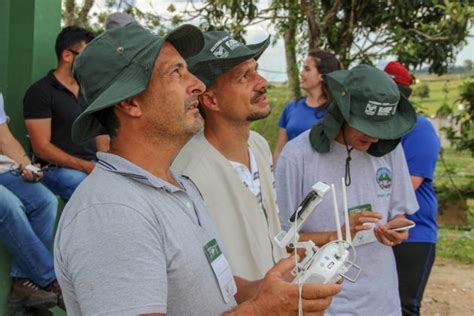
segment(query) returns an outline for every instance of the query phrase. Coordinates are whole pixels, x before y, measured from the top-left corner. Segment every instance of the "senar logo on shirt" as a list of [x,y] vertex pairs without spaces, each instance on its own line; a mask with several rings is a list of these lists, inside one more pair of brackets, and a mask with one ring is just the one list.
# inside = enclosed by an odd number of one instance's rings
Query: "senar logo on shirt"
[[389,190],[391,186],[392,182],[392,174],[391,170],[385,167],[382,167],[377,170],[376,175],[376,180],[380,188],[384,190]]

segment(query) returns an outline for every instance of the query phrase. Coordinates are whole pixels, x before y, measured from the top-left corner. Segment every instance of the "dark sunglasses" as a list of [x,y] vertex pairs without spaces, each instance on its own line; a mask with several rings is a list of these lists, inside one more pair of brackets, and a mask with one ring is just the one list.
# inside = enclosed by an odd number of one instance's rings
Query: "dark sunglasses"
[[76,56],[79,55],[79,52],[69,49],[67,49],[68,51],[72,53],[72,54]]

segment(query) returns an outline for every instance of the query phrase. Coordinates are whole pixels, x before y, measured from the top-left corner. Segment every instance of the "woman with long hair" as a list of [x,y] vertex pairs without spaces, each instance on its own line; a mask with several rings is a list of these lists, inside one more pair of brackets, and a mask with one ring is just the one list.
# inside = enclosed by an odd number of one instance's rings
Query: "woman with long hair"
[[329,96],[325,87],[323,79],[324,75],[342,68],[340,63],[334,54],[326,51],[319,50],[315,51],[310,51],[304,63],[300,76],[300,87],[306,92],[307,96],[290,102],[286,106],[279,120],[279,126],[278,139],[273,158],[275,165],[281,151],[286,143],[303,132],[309,129],[321,119],[326,112],[327,106],[329,103]]

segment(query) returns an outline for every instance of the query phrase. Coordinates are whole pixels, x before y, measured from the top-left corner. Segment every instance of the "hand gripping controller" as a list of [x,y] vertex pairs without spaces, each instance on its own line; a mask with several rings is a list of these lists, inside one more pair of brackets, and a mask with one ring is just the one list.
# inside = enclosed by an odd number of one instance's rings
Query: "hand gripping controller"
[[[313,185],[312,190],[304,199],[290,218],[289,221],[292,226],[288,232],[282,231],[274,238],[280,247],[285,248],[288,246],[305,249],[305,258],[299,263],[295,267],[292,273],[295,276],[294,283],[316,283],[325,284],[338,282],[342,276],[351,282],[355,282],[360,272],[360,268],[349,260],[350,254],[348,249],[350,246],[353,250],[354,262],[356,254],[351,242],[350,229],[349,225],[346,225],[346,240],[342,240],[342,233],[340,225],[338,208],[335,194],[334,185],[331,186],[333,198],[336,221],[338,239],[327,244],[319,248],[311,241],[299,242],[299,231],[306,220],[321,202],[323,197],[330,189],[329,185],[319,182]],[[344,182],[342,179],[343,190],[344,212],[346,223],[349,223],[347,208],[347,202]],[[345,274],[352,266],[357,270],[356,274],[352,279]]]

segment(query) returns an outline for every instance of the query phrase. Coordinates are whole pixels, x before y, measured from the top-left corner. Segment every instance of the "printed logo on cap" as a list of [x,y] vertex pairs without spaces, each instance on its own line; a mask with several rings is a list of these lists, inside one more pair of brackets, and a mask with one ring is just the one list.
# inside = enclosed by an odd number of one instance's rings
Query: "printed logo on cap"
[[369,100],[366,106],[365,110],[365,114],[369,116],[385,116],[394,115],[396,111],[398,103],[383,103],[371,100]]
[[238,47],[243,45],[243,44],[234,39],[229,36],[226,36],[220,40],[213,45],[210,50],[211,53],[217,58],[227,58],[231,51],[232,51]]

